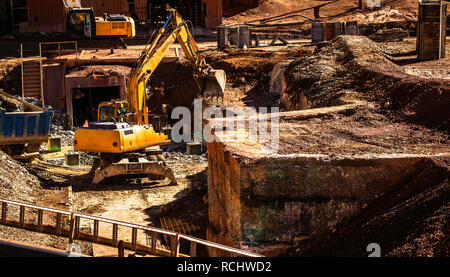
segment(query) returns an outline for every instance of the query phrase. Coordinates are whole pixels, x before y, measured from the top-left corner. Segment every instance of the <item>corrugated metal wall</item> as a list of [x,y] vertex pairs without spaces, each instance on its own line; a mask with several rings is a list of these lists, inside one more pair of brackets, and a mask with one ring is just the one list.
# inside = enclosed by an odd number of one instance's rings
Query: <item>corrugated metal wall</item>
[[[105,13],[110,14],[123,14],[131,17],[131,12],[129,8],[128,0],[81,0],[82,7],[92,7],[94,10],[95,16],[101,16]],[[147,0],[134,0],[134,11],[140,21],[147,21]]]
[[205,27],[208,28],[215,28],[220,25],[222,24],[222,16],[223,18],[222,11],[222,0],[203,0],[203,3],[206,3],[206,8]]
[[[65,15],[64,10],[64,6],[62,0],[45,0],[45,8],[42,0],[27,0],[28,12],[28,22],[21,23],[19,29],[21,33],[36,32],[45,32],[49,33],[56,32],[64,32],[64,19]],[[112,14],[123,14],[131,16],[127,0],[80,0],[82,6],[87,8],[91,6],[94,10],[95,16],[101,16],[105,13]],[[222,24],[222,0],[202,0],[202,3],[206,4],[206,14],[204,22],[206,28],[215,28]],[[147,20],[147,0],[135,0],[135,12],[141,22]]]
[[121,14],[130,15],[129,10],[128,4],[127,0],[81,0],[81,3],[82,7],[87,7],[85,8],[91,7],[95,10],[94,11],[95,16],[101,16],[105,13],[110,14]]
[[138,17],[139,20],[142,21],[146,21],[148,20],[147,5],[147,0],[135,0],[135,12]]
[[21,23],[19,29],[19,33],[36,32],[46,32],[50,33],[55,32],[64,32],[64,6],[62,0],[46,0],[44,8],[42,0],[27,0],[28,12],[28,23]]

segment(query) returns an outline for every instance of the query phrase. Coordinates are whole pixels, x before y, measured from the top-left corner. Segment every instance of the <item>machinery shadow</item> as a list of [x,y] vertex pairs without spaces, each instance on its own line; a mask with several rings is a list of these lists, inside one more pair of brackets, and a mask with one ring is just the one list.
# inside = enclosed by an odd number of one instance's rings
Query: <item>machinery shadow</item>
[[67,182],[71,185],[74,192],[93,191],[115,191],[136,190],[136,191],[153,188],[152,189],[164,187],[172,186],[168,180],[156,181],[150,180],[146,180],[144,183],[140,182],[138,178],[121,178],[120,181],[112,179],[113,180],[105,180],[98,184],[92,184],[91,181],[94,175],[90,174],[84,174],[86,175],[78,176],[81,180],[82,179],[86,180],[86,182],[80,183],[75,183],[68,181]]

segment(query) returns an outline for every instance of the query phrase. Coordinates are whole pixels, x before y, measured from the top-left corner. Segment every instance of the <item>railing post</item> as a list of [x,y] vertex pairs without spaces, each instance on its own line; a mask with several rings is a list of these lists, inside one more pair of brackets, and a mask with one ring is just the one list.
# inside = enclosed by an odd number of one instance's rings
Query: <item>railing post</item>
[[197,243],[193,241],[191,241],[190,244],[190,257],[196,257],[196,251]]
[[97,242],[98,240],[99,222],[98,220],[94,220],[94,236],[93,238],[94,242]]
[[77,239],[79,238],[80,226],[80,218],[79,216],[75,216],[75,227],[74,238]]
[[174,257],[179,257],[180,240],[180,236],[178,234],[174,236],[171,236],[171,256]]
[[39,44],[39,52],[40,58],[39,62],[40,72],[40,84],[41,102],[43,108],[44,106],[44,100],[43,83],[43,73],[42,56],[42,51],[41,44]]
[[211,258],[212,257],[217,257],[217,249],[214,247],[209,247],[211,255],[210,253]]
[[132,228],[132,247],[133,251],[136,251],[137,241],[137,228]]
[[156,233],[152,231],[151,235],[152,239],[152,243],[151,248],[153,253],[156,253],[156,247],[157,233]]
[[118,224],[115,224],[114,222],[113,226],[112,241],[113,246],[116,247],[117,245],[118,229]]
[[42,231],[43,229],[43,210],[38,210],[38,231]]
[[23,66],[24,68],[23,53],[23,45],[21,42],[20,46],[21,62],[21,82],[22,94],[22,98],[24,98],[24,81],[23,79],[24,75],[24,71]]
[[6,202],[2,202],[2,214],[1,212],[2,218],[2,224],[6,224],[7,210],[7,204]]
[[124,247],[124,243],[121,239],[118,243],[118,247],[117,245],[118,251],[118,257],[124,257],[125,255]]
[[61,234],[62,222],[62,215],[61,213],[57,213],[56,216],[56,234],[59,235]]
[[20,228],[24,228],[25,214],[25,208],[24,206],[20,206]]
[[69,243],[72,243],[74,239],[74,233],[75,225],[75,221],[74,214],[71,214],[70,223],[70,228]]

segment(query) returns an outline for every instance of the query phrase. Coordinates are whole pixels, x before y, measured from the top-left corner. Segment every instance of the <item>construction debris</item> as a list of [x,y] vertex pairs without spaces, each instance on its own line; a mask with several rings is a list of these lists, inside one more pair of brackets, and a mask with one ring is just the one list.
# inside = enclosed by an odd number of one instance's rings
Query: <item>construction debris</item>
[[376,42],[393,41],[403,40],[404,39],[410,37],[410,35],[408,31],[398,28],[395,28],[391,29],[383,29],[379,30],[374,34],[370,35],[369,38]]

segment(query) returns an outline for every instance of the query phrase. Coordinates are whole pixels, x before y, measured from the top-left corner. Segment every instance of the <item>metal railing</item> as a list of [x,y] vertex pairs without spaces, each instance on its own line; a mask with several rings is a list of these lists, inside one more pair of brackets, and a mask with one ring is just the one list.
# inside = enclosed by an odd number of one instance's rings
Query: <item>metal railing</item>
[[[70,243],[76,240],[80,240],[113,247],[121,247],[126,250],[158,256],[181,257],[193,257],[197,256],[198,245],[204,246],[211,256],[225,256],[264,257],[258,254],[204,240],[187,235],[154,227],[139,225],[105,218],[40,206],[14,201],[0,199],[1,209],[1,217],[0,224],[7,226],[54,235],[68,237]],[[112,227],[111,237],[99,236],[99,227],[100,223],[105,224],[110,224]],[[119,227],[131,229],[131,241],[127,241],[119,240]],[[164,235],[170,237],[170,244],[168,249],[157,247],[157,243],[159,235]],[[138,232],[143,232],[151,236],[151,244],[149,245],[138,242]],[[8,211],[10,206],[19,207],[19,212],[18,219],[8,218]],[[37,222],[25,221],[27,210],[33,210],[37,212]],[[88,232],[80,228],[82,221],[87,221],[93,223],[93,230]],[[181,253],[180,248],[180,244],[184,241],[189,242],[189,253]],[[45,224],[45,219],[50,220],[55,219],[54,224]],[[223,251],[222,255],[219,251]]]
[[[40,42],[39,45],[39,51],[41,59],[42,59],[42,55],[45,54],[53,53],[58,55],[58,58],[65,54],[71,54],[75,53],[76,59],[78,58],[78,46],[77,41],[63,41],[61,42]],[[69,44],[67,45],[73,44],[74,47],[69,49],[65,49],[61,48],[62,43],[63,44]],[[49,46],[51,45],[56,45],[58,49],[45,49],[45,46]]]

